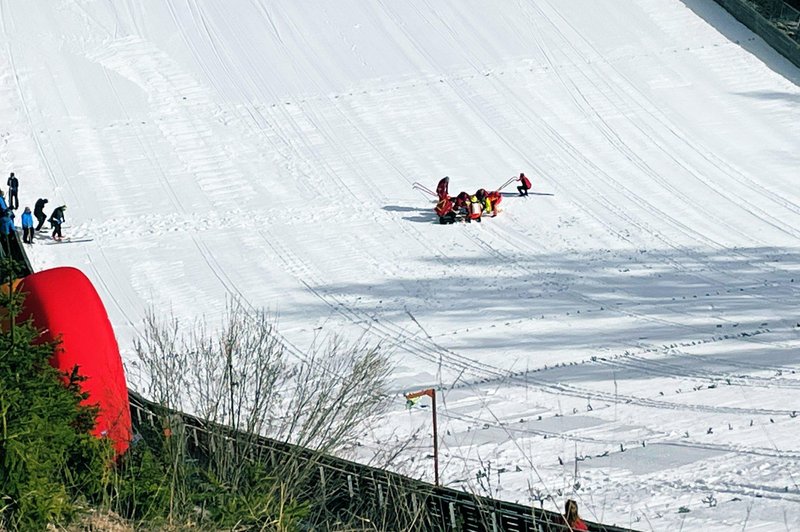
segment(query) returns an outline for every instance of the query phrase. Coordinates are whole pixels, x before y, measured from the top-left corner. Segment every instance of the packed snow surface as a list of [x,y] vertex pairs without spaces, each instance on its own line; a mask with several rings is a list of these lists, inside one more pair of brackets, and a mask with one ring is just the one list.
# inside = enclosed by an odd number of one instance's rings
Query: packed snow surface
[[[401,392],[438,386],[443,483],[552,509],[575,497],[585,518],[647,530],[800,530],[800,149],[800,72],[709,0],[551,0],[524,1],[428,0],[235,0],[3,0],[0,57],[1,164],[20,178],[22,207],[47,196],[50,208],[67,204],[66,241],[56,245],[44,232],[28,250],[36,269],[68,264],[82,269],[96,285],[109,311],[129,367],[133,342],[148,306],[188,321],[202,315],[216,320],[231,296],[278,314],[280,331],[293,354],[301,358],[315,337],[335,334],[381,342],[393,352],[397,408],[363,437],[364,450],[399,442],[419,427],[424,431],[394,467],[431,481],[429,408],[405,410]],[[430,196],[411,187],[417,181],[432,189],[447,174],[451,193],[496,188],[521,171],[533,179],[532,194],[523,199],[508,185],[499,216],[473,224],[438,225]]]

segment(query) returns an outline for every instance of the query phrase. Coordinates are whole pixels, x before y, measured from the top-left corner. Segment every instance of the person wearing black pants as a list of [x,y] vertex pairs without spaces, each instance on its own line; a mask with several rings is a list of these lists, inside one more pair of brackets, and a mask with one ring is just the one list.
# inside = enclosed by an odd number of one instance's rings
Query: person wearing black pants
[[65,220],[64,211],[66,210],[66,206],[60,206],[55,209],[51,215],[49,220],[53,229],[52,237],[56,240],[61,240],[63,237],[61,231],[61,227]]
[[33,220],[30,208],[26,206],[22,215],[21,219],[23,230],[23,243],[32,244],[34,235]]
[[528,196],[528,191],[531,187],[531,183],[529,179],[523,174],[525,173],[520,173],[520,177],[515,180],[521,182],[521,185],[517,187],[520,196]]
[[18,192],[18,187],[19,185],[18,178],[16,178],[14,172],[11,172],[7,182],[9,189],[8,207],[12,209],[16,209],[19,207]]
[[36,226],[35,231],[40,231],[44,224],[47,219],[47,217],[44,212],[44,206],[48,203],[48,199],[43,198],[39,198],[35,204],[34,211],[34,215],[38,221],[38,225]]

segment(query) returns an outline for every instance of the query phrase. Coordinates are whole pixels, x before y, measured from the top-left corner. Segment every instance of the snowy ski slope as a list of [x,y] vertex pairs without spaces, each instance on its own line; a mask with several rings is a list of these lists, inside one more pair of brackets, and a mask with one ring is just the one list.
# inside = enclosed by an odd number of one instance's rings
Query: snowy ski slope
[[[229,295],[277,312],[288,347],[299,356],[317,335],[366,336],[393,347],[397,408],[387,420],[373,420],[363,442],[367,451],[400,440],[430,420],[426,408],[405,412],[400,392],[441,385],[442,479],[446,483],[526,503],[546,496],[548,509],[573,496],[587,518],[647,530],[800,530],[800,333],[800,101],[800,73],[709,0],[336,0],[5,0],[1,1],[0,108],[3,168],[20,176],[22,206],[48,196],[51,208],[66,203],[69,241],[57,245],[41,235],[29,252],[35,268],[76,265],[93,280],[105,301],[127,357],[146,308],[152,305],[186,319],[219,316]],[[521,170],[532,177],[534,195],[504,198],[498,218],[446,227],[434,223],[431,198],[410,188],[418,180],[431,187],[448,174],[452,192],[496,187]],[[428,440],[422,437],[395,467],[432,480]]]

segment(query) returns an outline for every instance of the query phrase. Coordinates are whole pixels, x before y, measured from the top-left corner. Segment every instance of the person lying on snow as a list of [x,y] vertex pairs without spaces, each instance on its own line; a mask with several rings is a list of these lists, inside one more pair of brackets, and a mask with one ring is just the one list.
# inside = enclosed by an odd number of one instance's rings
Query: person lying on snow
[[447,195],[439,200],[435,208],[436,213],[439,217],[440,224],[450,224],[454,223],[456,216],[456,212],[454,209],[454,204]]
[[463,191],[456,196],[454,203],[454,207],[456,210],[460,210],[464,209],[470,202],[470,196],[467,192]]

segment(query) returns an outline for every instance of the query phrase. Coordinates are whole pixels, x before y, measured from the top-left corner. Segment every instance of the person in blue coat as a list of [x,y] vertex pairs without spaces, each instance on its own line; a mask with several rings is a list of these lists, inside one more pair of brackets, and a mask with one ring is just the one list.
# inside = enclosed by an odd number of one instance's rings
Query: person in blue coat
[[30,208],[26,206],[23,213],[21,217],[21,221],[23,230],[23,242],[25,243],[32,244],[33,242],[34,231],[33,222],[33,217]]
[[3,212],[2,219],[0,219],[0,231],[2,235],[7,237],[13,233],[15,229],[13,219],[13,212],[11,209],[7,209]]
[[12,217],[13,215],[13,210],[9,209],[6,203],[4,194],[2,190],[0,190],[0,233],[3,246],[7,253],[10,254],[10,248],[9,235],[14,232],[14,226]]

